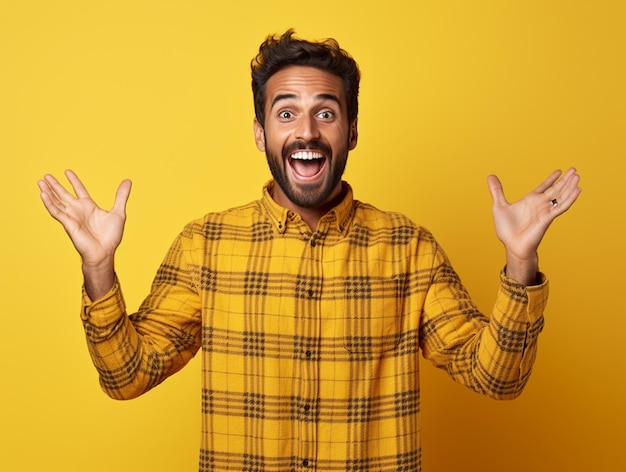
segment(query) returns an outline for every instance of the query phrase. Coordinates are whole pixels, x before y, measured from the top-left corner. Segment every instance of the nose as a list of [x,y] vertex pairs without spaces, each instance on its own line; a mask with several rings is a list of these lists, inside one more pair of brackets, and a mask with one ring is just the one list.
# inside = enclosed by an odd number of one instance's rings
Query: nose
[[298,121],[295,133],[296,134],[295,138],[300,139],[305,141],[309,141],[320,138],[319,128],[314,116],[307,114],[303,114]]

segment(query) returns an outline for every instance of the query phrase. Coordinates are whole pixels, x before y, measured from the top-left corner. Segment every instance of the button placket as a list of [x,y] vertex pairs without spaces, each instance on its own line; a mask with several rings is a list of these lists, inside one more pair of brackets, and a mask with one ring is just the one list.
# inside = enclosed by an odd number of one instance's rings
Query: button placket
[[318,413],[319,377],[319,339],[321,327],[321,315],[320,310],[322,289],[321,280],[323,264],[322,259],[322,252],[325,233],[321,232],[302,231],[301,235],[303,244],[303,258],[302,275],[299,279],[298,295],[299,303],[296,314],[300,328],[296,342],[299,375],[298,376],[297,398],[294,412],[297,417],[299,436],[299,446],[296,456],[300,458],[296,466],[296,470],[315,470],[316,444]]

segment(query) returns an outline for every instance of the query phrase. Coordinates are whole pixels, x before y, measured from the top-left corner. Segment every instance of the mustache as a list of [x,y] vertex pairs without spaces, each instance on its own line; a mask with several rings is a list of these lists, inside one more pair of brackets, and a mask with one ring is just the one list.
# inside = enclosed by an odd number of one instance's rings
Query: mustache
[[328,157],[332,157],[332,150],[329,145],[324,143],[319,140],[314,140],[306,141],[302,140],[298,140],[284,146],[282,152],[282,156],[284,160],[288,159],[295,151],[304,150],[317,150],[321,152]]

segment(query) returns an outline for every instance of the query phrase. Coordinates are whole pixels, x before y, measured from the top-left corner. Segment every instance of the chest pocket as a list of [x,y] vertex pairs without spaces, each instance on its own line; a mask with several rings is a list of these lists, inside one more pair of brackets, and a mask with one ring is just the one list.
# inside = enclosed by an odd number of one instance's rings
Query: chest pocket
[[405,277],[400,275],[387,278],[367,276],[350,277],[345,280],[344,289],[345,319],[345,330],[344,343],[346,350],[352,353],[381,353],[393,350],[399,342],[402,317],[402,310],[404,298]]

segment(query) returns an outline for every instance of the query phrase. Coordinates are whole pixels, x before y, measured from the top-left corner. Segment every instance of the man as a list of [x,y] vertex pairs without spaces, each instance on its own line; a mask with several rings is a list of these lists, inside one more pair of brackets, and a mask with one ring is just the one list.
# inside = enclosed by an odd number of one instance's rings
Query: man
[[432,234],[400,214],[382,212],[353,198],[351,187],[341,180],[348,154],[357,144],[359,70],[353,59],[332,40],[316,43],[296,39],[290,31],[279,37],[267,37],[252,65],[256,145],[266,153],[273,180],[264,186],[262,199],[224,212],[212,213],[187,225],[174,242],[157,273],[150,293],[137,312],[128,317],[114,269],[114,253],[121,240],[131,182],[121,182],[111,212],[98,208],[74,172],[66,172],[76,198],[49,175],[39,182],[42,200],[50,214],[62,224],[82,258],[84,278],[84,306],[82,317],[91,354],[104,390],[113,398],[124,399],[140,395],[183,367],[201,349],[203,362],[201,471],[292,471],[421,470],[418,352],[472,390],[494,398],[513,398],[520,394],[530,376],[547,296],[547,282],[537,267],[537,248],[550,223],[572,205],[580,193],[577,171],[554,172],[539,187],[514,204],[507,203],[497,177],[488,177],[497,235],[506,248],[506,264],[491,317],[480,314]]

